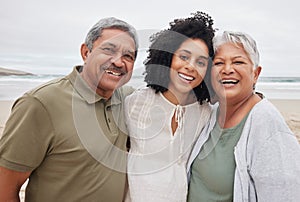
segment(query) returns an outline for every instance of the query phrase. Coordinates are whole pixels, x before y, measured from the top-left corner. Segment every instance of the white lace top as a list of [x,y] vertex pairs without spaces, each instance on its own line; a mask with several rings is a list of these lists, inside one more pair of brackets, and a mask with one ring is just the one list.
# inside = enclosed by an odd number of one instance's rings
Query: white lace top
[[[129,191],[125,201],[139,202],[156,201],[156,202],[177,201],[186,201],[187,191],[187,182],[186,163],[193,145],[201,131],[209,119],[211,108],[207,103],[201,105],[197,102],[185,106],[175,105],[170,102],[160,93],[155,94],[153,89],[147,88],[138,90],[126,98],[125,103],[125,116],[130,138],[131,146],[128,159],[128,173]],[[178,126],[174,134],[172,133],[171,122],[174,112]]]

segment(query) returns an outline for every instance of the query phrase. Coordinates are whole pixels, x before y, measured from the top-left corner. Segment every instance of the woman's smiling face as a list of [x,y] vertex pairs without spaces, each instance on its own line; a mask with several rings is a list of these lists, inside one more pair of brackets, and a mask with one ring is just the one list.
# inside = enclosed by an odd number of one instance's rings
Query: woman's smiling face
[[225,99],[223,100],[238,102],[246,98],[253,93],[253,87],[257,81],[261,68],[259,67],[254,68],[254,66],[248,55],[242,46],[232,43],[228,42],[219,46],[215,54],[211,75],[212,85],[217,95],[220,100]]
[[206,44],[202,40],[198,39],[188,39],[182,43],[180,47],[176,50],[172,59],[171,67],[170,72],[170,82],[168,88],[173,94],[188,94],[191,90],[199,85],[202,81],[206,73],[208,65],[209,56],[209,52]]

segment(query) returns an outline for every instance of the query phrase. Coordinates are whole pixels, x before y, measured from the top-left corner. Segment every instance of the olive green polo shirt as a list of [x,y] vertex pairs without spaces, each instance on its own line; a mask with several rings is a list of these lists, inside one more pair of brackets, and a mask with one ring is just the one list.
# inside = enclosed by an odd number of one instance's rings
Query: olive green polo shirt
[[106,100],[93,92],[81,78],[78,71],[81,67],[75,67],[72,73],[65,77],[51,81],[25,94],[14,103],[11,114],[6,124],[0,143],[0,165],[9,169],[20,171],[32,171],[26,191],[26,201],[89,201],[122,201],[125,186],[126,174],[126,163],[127,159],[126,144],[127,135],[123,113],[123,101],[126,95],[131,93],[134,89],[127,87],[117,89],[111,99]]

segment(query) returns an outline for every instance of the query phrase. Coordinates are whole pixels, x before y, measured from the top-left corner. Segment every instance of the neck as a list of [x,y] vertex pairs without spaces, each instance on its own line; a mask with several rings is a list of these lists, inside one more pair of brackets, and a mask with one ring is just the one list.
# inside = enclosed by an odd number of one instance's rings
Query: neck
[[193,91],[185,94],[175,94],[173,93],[169,90],[167,90],[167,91],[163,93],[164,97],[172,103],[176,105],[185,105],[193,103],[197,100],[195,96],[194,95]]
[[96,93],[100,96],[106,99],[106,100],[110,99],[113,94],[114,91],[104,91],[101,89],[96,89]]
[[114,92],[113,90],[108,90],[102,89],[97,86],[97,84],[92,83],[90,79],[88,77],[87,79],[86,73],[85,75],[82,71],[80,74],[82,78],[91,89],[93,91],[100,96],[108,100],[108,98],[109,100]]
[[235,102],[233,103],[229,101],[219,101],[219,109],[218,122],[222,128],[229,128],[234,126],[238,124],[250,111],[256,103],[257,103],[261,100],[260,97],[254,94],[249,95],[246,99],[245,99],[239,102]]

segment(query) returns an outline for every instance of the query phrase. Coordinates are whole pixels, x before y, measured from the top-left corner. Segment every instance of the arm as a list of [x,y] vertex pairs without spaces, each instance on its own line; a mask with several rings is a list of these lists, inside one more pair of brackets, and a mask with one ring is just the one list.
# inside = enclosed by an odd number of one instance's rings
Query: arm
[[20,201],[19,196],[19,192],[21,187],[29,176],[31,172],[20,172],[11,170],[0,166],[0,201],[7,202],[5,201],[11,202],[15,202]]
[[255,162],[254,162],[252,171],[249,172],[253,178],[258,201],[300,201],[300,179],[299,175],[300,171],[300,147],[294,136],[288,133],[280,132],[279,131],[270,137],[261,147],[258,154]]
[[47,135],[51,137],[49,123],[50,123],[47,112],[39,101],[34,98],[29,96],[27,96],[19,99],[15,102],[9,118],[5,125],[3,135],[0,140],[0,201],[11,202],[19,201],[19,192],[21,187],[34,169],[39,165],[40,165],[45,156],[46,150],[49,144],[48,142]]

